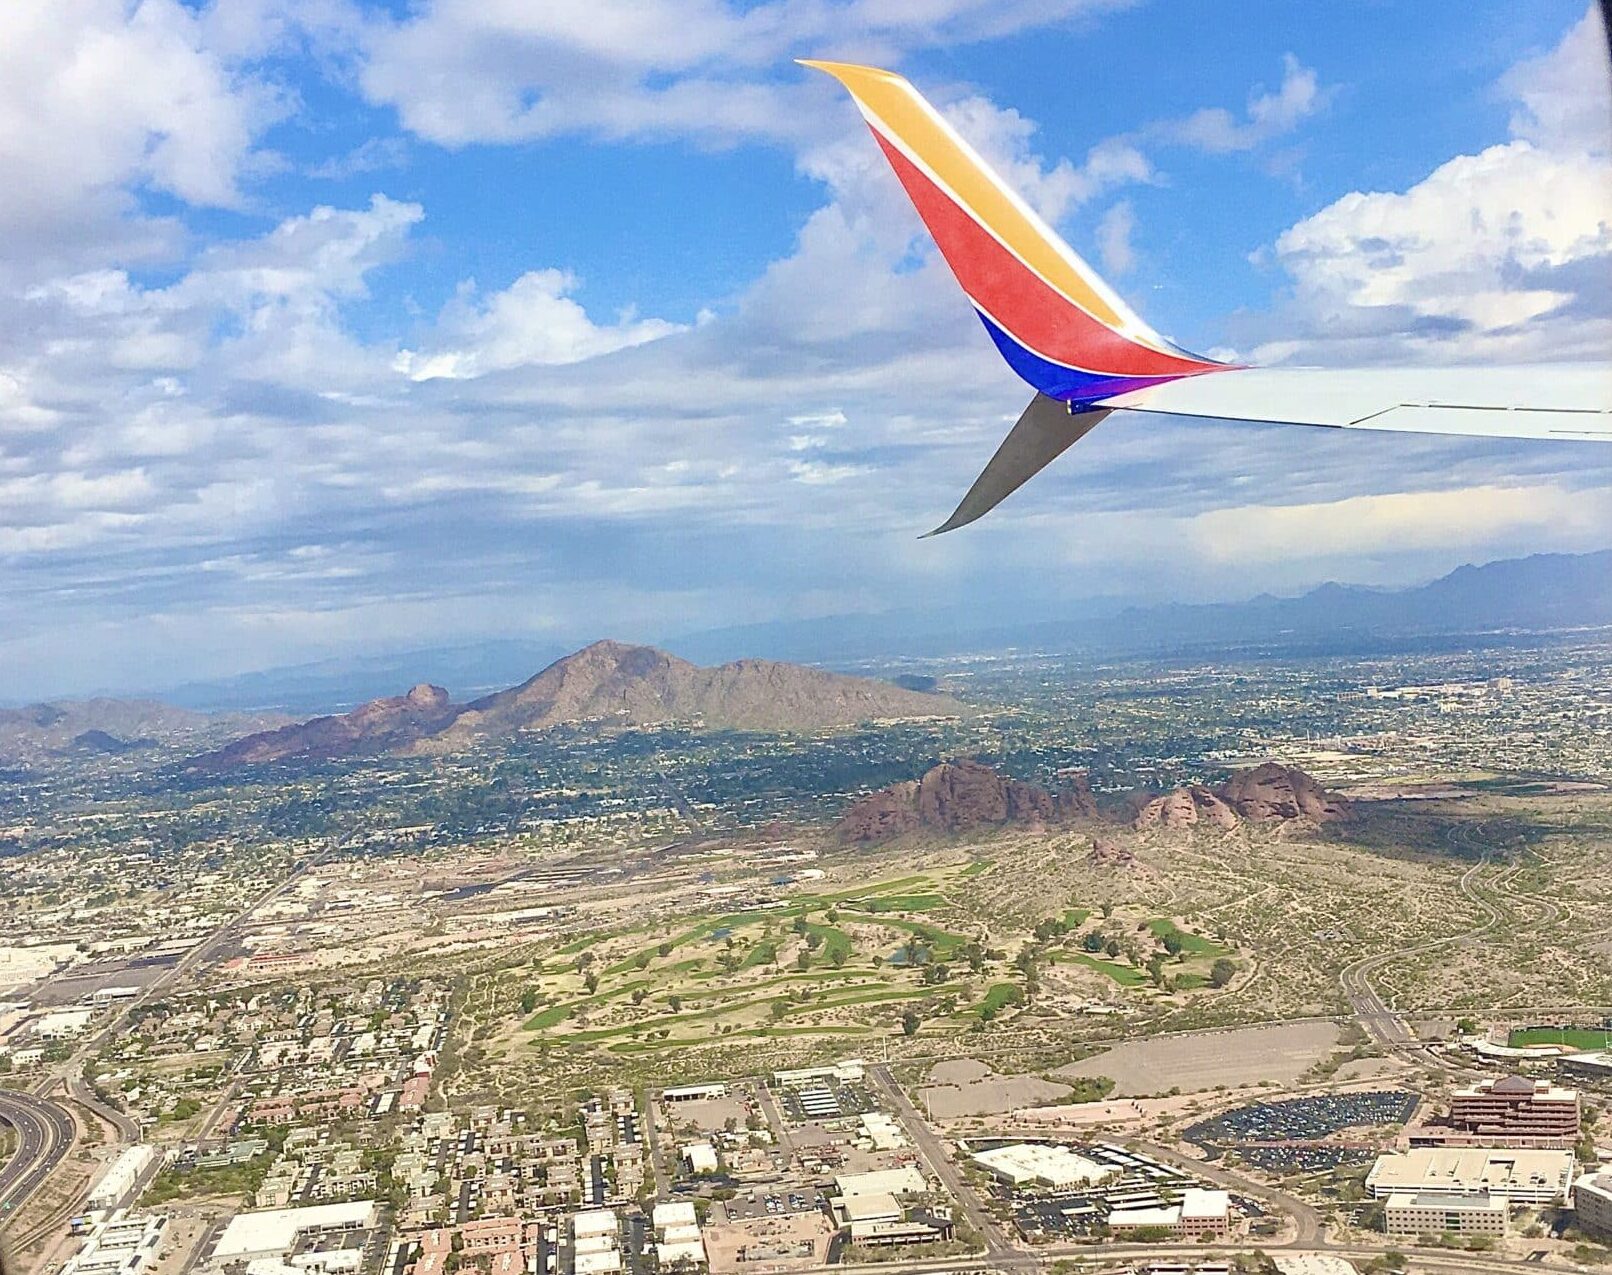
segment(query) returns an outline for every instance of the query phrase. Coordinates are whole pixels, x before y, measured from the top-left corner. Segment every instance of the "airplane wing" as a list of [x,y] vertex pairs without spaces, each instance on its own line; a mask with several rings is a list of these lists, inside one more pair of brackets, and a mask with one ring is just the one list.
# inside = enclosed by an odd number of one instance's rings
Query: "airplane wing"
[[1451,368],[1348,369],[1254,368],[1224,363],[1182,350],[1148,326],[991,168],[903,77],[876,68],[840,63],[804,61],[838,79],[850,92],[882,150],[1000,353],[1037,395],[955,513],[931,536],[981,518],[1114,409],[1226,420],[1510,438],[1612,441],[1612,365]]

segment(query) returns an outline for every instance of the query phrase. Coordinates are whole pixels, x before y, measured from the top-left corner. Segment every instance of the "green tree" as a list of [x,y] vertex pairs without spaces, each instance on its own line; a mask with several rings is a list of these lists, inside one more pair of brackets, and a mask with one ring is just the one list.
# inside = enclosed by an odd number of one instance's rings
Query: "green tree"
[[1210,982],[1213,987],[1222,988],[1230,983],[1238,971],[1238,964],[1227,956],[1216,959],[1211,969]]
[[919,1015],[913,1010],[908,1009],[903,1015],[901,1021],[903,1034],[908,1037],[914,1036],[918,1031],[922,1021]]

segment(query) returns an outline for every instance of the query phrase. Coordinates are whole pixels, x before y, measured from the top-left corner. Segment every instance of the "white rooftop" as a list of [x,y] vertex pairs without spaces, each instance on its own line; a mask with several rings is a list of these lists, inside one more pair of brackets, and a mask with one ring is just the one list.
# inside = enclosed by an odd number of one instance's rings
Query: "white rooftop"
[[221,1235],[213,1251],[213,1259],[218,1262],[288,1251],[300,1231],[315,1228],[371,1225],[375,1216],[375,1204],[372,1200],[346,1203],[240,1213],[231,1220]]

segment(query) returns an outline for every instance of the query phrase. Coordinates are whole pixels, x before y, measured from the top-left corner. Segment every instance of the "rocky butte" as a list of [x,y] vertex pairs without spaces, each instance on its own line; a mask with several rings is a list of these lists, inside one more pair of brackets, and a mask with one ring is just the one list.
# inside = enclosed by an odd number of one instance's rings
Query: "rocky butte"
[[1351,812],[1347,801],[1326,791],[1314,778],[1298,768],[1269,761],[1251,769],[1235,772],[1221,788],[1211,789],[1201,785],[1189,785],[1147,800],[1137,810],[1131,824],[1137,829],[1209,827],[1223,831],[1235,830],[1243,820],[1258,823],[1304,821],[1317,824],[1348,818]]
[[1041,787],[1003,776],[985,764],[968,759],[943,763],[930,769],[918,780],[899,783],[865,796],[853,804],[840,819],[837,830],[841,840],[856,843],[877,842],[921,830],[952,834],[988,827],[1043,826],[1097,816],[1097,809],[1084,776],[1076,776],[1068,787],[1055,793]]

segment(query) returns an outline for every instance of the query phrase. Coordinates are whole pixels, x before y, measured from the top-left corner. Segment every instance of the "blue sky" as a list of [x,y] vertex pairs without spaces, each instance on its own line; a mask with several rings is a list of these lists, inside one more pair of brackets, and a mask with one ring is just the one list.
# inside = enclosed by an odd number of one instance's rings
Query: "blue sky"
[[1601,358],[1612,343],[1606,43],[1593,12],[1553,0],[1216,6],[1116,0],[651,0],[499,6],[460,0],[365,6],[352,0],[27,0],[11,8],[0,63],[0,272],[0,665],[4,698],[145,686],[335,654],[507,636],[648,638],[762,620],[974,603],[989,618],[1068,609],[1093,596],[1221,598],[1339,579],[1390,584],[1421,580],[1466,560],[1612,544],[1612,450],[1112,419],[981,526],[934,542],[913,537],[948,513],[1027,398],[967,311],[847,101],[793,57],[838,56],[896,66],[924,90],[1154,325],[1191,349],[1335,366]]

